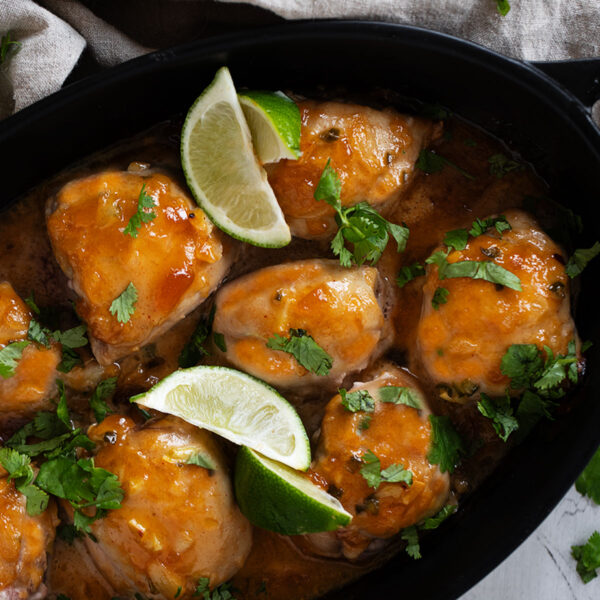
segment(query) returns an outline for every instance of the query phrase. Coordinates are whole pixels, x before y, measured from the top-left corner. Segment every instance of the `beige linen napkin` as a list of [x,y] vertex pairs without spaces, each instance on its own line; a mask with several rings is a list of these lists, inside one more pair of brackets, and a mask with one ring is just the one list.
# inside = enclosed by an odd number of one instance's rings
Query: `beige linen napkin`
[[[274,13],[286,18],[329,18],[336,17],[374,19],[413,24],[449,33],[480,43],[505,54],[529,60],[549,60],[600,56],[600,0],[510,0],[513,7],[505,18],[498,14],[495,0],[247,0],[245,7],[220,4],[206,0],[40,0],[0,0],[0,35],[10,31],[20,43],[20,50],[0,67],[0,119],[59,89],[77,62],[86,44],[95,60],[102,66],[111,66],[149,51],[149,46],[160,47],[212,34],[211,19],[219,13],[222,26],[227,24],[228,14],[232,25],[248,18],[249,4],[272,12],[252,13],[253,24],[273,22]],[[228,3],[240,0],[221,0]]]

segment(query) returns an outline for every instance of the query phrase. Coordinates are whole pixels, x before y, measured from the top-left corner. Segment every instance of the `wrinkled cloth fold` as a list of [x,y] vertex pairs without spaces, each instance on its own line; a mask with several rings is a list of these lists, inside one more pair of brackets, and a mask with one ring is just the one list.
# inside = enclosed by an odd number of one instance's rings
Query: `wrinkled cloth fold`
[[[221,15],[229,9],[232,22],[247,17],[238,0],[221,0],[224,4],[208,0],[129,0],[125,2],[114,0],[0,0],[0,35],[10,31],[21,47],[0,66],[0,117],[10,114],[59,89],[78,61],[86,45],[93,59],[102,66],[112,66],[162,46],[161,40],[168,40],[168,45],[212,34],[210,20],[219,5]],[[595,0],[511,0],[512,8],[504,18],[498,13],[495,0],[247,0],[244,8],[257,7],[265,10],[252,20],[259,25],[262,16],[265,23],[271,23],[275,14],[287,19],[352,18],[407,23],[449,33],[479,43],[507,55],[528,60],[553,60],[600,56],[600,3]],[[221,25],[227,24],[227,17],[221,17]],[[152,45],[140,40],[154,39]]]

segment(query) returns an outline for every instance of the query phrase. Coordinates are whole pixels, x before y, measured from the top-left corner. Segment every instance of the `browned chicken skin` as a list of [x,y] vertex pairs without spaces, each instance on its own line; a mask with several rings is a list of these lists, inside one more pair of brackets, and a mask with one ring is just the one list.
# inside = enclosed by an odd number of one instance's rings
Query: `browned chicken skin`
[[[310,385],[336,385],[346,374],[366,367],[369,361],[385,349],[388,331],[382,310],[377,270],[366,266],[348,269],[331,260],[306,260],[265,268],[240,278],[223,287],[217,295],[214,331],[224,334],[227,349],[225,357],[236,366],[275,385],[294,388]],[[299,364],[293,356],[282,351],[269,349],[265,343],[275,334],[288,336],[290,328],[305,330],[333,359],[333,366],[327,376],[314,375]]]
[[45,597],[45,588],[43,581],[47,563],[47,555],[54,540],[57,521],[55,504],[51,502],[46,511],[36,517],[28,515],[26,509],[26,498],[15,489],[14,483],[7,480],[6,473],[0,466],[0,600],[24,600],[37,593],[37,597]]
[[[181,188],[166,175],[108,171],[67,183],[49,203],[47,223],[48,231],[57,260],[78,295],[77,310],[88,326],[93,351],[100,364],[108,364],[152,341],[201,303],[219,283],[229,268],[232,253],[230,244]],[[135,239],[123,231],[136,212],[143,184],[146,193],[153,198],[156,218],[142,224]],[[132,282],[138,294],[134,312],[128,322],[122,323],[108,309],[123,292]]]
[[[208,577],[212,587],[228,580],[241,566],[250,550],[252,537],[250,524],[241,514],[234,501],[229,474],[220,449],[212,434],[194,427],[174,417],[167,417],[138,428],[129,418],[113,415],[89,430],[90,437],[101,445],[95,459],[95,464],[117,475],[125,492],[122,506],[91,526],[98,543],[86,539],[86,546],[97,567],[118,595],[139,593],[156,600],[172,599],[180,587],[179,598],[191,598],[199,578]],[[190,456],[200,453],[215,465],[214,472],[186,462]]]
[[315,190],[328,158],[342,181],[341,201],[344,206],[354,205],[361,201],[376,205],[395,200],[411,180],[414,166],[420,151],[438,133],[441,126],[434,126],[432,122],[398,113],[391,109],[377,110],[364,106],[335,102],[319,102],[307,100],[299,103],[302,121],[301,138],[302,156],[297,160],[285,160],[268,167],[269,180],[294,235],[310,239],[329,236],[335,232],[334,209],[326,203],[314,200]]
[[[54,344],[49,349],[30,343],[24,350],[15,370],[15,374],[6,378],[0,377],[0,417],[10,413],[25,416],[46,407],[55,390],[56,367],[60,361],[60,345]],[[0,350],[11,343],[26,340],[32,314],[26,304],[22,301],[8,282],[1,282],[0,287]]]
[[[533,218],[521,211],[513,210],[504,213],[513,230],[504,232],[501,236],[493,229],[478,237],[470,239],[464,251],[452,251],[447,258],[450,263],[463,260],[488,260],[491,252],[495,262],[519,277],[523,291],[499,287],[490,282],[468,278],[445,279],[439,282],[437,266],[429,266],[424,287],[422,315],[418,326],[417,339],[419,358],[431,379],[440,384],[447,384],[468,392],[474,389],[490,394],[502,395],[509,381],[500,371],[502,357],[511,344],[536,344],[541,350],[545,344],[556,353],[567,353],[568,342],[577,338],[569,306],[569,281],[566,275],[562,250],[540,228]],[[430,303],[437,286],[442,286],[449,291],[447,302],[435,310]]]
[[[431,441],[431,427],[428,420],[429,408],[413,377],[392,365],[387,364],[376,370],[371,380],[364,383],[356,383],[350,391],[367,390],[375,402],[374,412],[350,412],[341,404],[341,395],[336,395],[327,405],[322,423],[317,452],[309,473],[313,481],[337,496],[345,509],[354,516],[350,525],[336,532],[308,537],[313,549],[320,553],[334,555],[342,553],[349,558],[356,558],[376,539],[386,539],[396,534],[402,529],[419,522],[439,511],[447,499],[449,491],[449,477],[427,459]],[[382,482],[377,489],[371,488],[360,471],[364,454],[370,450],[381,461],[381,471],[395,464],[401,464],[413,474],[412,484]],[[379,400],[379,390],[387,386],[407,387],[419,394],[422,406],[420,410],[401,404],[385,403]],[[366,428],[363,424],[365,417],[371,417]]]

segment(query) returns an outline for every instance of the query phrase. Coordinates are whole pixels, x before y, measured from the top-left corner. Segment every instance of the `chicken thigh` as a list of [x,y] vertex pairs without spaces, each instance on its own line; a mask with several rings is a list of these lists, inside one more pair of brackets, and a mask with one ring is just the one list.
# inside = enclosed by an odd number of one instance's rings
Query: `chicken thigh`
[[[121,507],[94,523],[91,528],[97,542],[86,538],[87,548],[97,567],[118,595],[142,594],[149,599],[191,598],[200,578],[209,578],[211,588],[225,582],[242,566],[250,550],[252,537],[251,527],[235,504],[230,478],[221,450],[212,434],[194,427],[174,417],[166,417],[137,428],[129,418],[113,415],[89,429],[89,436],[100,445],[94,464],[117,475],[125,492]],[[215,468],[209,469],[191,463],[190,459],[199,456]]]
[[[229,268],[232,258],[232,250],[230,244],[181,188],[166,175],[156,173],[107,171],[70,182],[48,204],[47,228],[57,260],[79,297],[76,306],[78,313],[88,325],[93,352],[100,363],[105,365],[134,351],[153,340],[200,304],[219,283]],[[132,229],[131,219],[137,215],[144,215],[137,229]],[[146,206],[139,209],[139,203],[143,200]],[[122,305],[120,312],[115,303]]]
[[316,201],[313,196],[326,162],[330,159],[342,182],[341,203],[347,207],[364,200],[375,206],[396,199],[410,182],[419,153],[441,130],[441,126],[420,118],[400,114],[391,109],[377,110],[364,106],[335,102],[319,102],[307,100],[299,103],[302,123],[301,132],[301,157],[297,160],[283,160],[267,167],[270,183],[294,235],[310,239],[331,236],[335,231],[334,209],[325,202]]
[[[343,268],[334,260],[306,260],[268,267],[242,277],[223,287],[217,295],[213,329],[224,336],[227,359],[236,366],[274,385],[292,388],[304,387],[308,385],[335,386],[349,373],[365,368],[370,361],[384,350],[389,340],[389,331],[384,316],[385,295],[381,289],[377,269],[370,267]],[[327,375],[311,373],[292,354],[267,347],[267,342],[276,334],[286,337],[291,330],[299,331],[312,337],[332,358],[332,366]]]
[[[312,548],[315,552],[335,556],[341,554],[351,559],[359,557],[374,540],[388,538],[438,512],[446,501],[449,491],[449,475],[441,472],[438,466],[430,463],[427,457],[431,443],[431,428],[428,418],[430,412],[424,397],[412,376],[390,364],[385,364],[375,371],[371,380],[364,383],[356,383],[348,392],[367,391],[373,402],[373,410],[352,412],[342,405],[342,397],[338,394],[327,405],[322,423],[316,455],[309,473],[313,481],[338,498],[346,510],[354,516],[351,525],[333,532],[306,536]],[[378,486],[368,481],[362,473],[369,451],[379,460],[381,472],[398,463],[412,474],[411,483],[381,481]],[[398,392],[398,388],[405,388],[420,408],[414,408],[405,404],[381,401],[381,390]]]
[[8,481],[6,472],[0,465],[0,600],[16,600],[45,597],[46,591],[43,580],[47,564],[47,555],[54,540],[57,521],[55,504],[51,502],[47,509],[40,515],[31,516],[27,513],[25,496],[16,490],[13,481]]
[[[540,228],[533,218],[522,211],[512,210],[504,214],[512,229],[501,234],[494,229],[470,240],[464,250],[451,252],[446,259],[450,263],[467,260],[491,260],[519,277],[522,291],[467,277],[438,280],[438,266],[429,265],[423,290],[423,306],[417,333],[418,357],[432,381],[450,390],[448,399],[464,401],[477,391],[493,395],[503,395],[510,380],[501,371],[501,359],[511,344],[535,344],[541,349],[546,345],[556,353],[566,354],[569,342],[577,337],[570,311],[569,284],[562,251]],[[447,302],[439,305],[437,311],[432,305],[433,294],[440,285],[448,290]]]
[[[48,348],[30,343],[23,348],[12,375],[7,373],[0,377],[0,416],[15,412],[20,416],[27,416],[45,407],[55,391],[56,368],[61,358],[60,345],[54,343]],[[12,343],[26,341],[32,314],[27,306],[16,293],[8,282],[1,282],[0,287],[0,351]]]

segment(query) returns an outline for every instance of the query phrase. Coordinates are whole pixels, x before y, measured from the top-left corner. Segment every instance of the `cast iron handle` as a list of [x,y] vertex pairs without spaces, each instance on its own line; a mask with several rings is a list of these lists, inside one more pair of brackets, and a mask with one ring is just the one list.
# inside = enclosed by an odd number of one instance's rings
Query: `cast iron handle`
[[569,60],[550,62],[532,62],[531,64],[550,76],[579,99],[590,111],[593,104],[600,99],[600,58],[594,58],[590,59],[585,59]]

